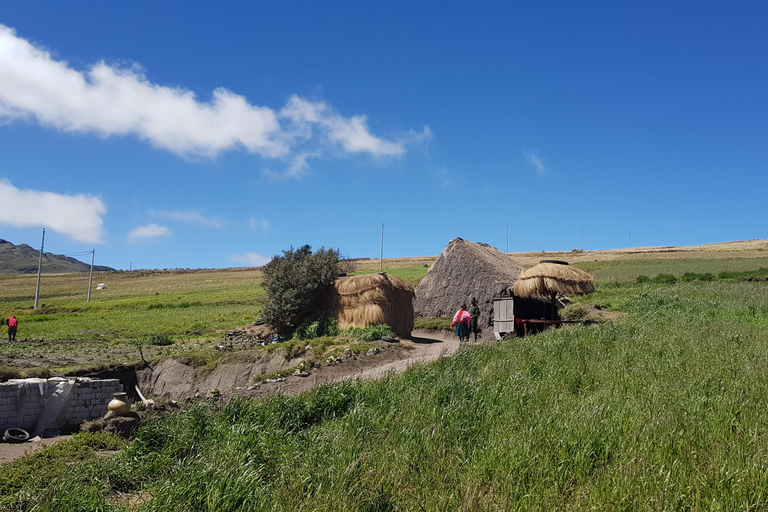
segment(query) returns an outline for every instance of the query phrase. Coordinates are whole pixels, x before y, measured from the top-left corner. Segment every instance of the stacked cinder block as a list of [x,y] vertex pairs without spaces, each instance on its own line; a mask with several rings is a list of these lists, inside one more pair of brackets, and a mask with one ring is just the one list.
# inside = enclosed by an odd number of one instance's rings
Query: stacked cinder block
[[[56,386],[60,379],[16,379],[0,384],[0,433],[9,428],[21,428],[30,431],[34,430],[45,408],[45,400],[50,400],[50,386]],[[84,421],[100,418],[108,411],[107,406],[112,399],[115,392],[123,391],[118,379],[98,379],[76,378],[70,397],[65,402],[67,406],[57,417],[66,419],[62,427],[76,427]]]
[[78,379],[76,384],[75,395],[70,407],[70,412],[67,418],[66,426],[75,426],[80,425],[83,421],[96,419],[105,415],[108,412],[107,405],[113,398],[114,393],[122,391],[122,384],[116,379],[90,380]]

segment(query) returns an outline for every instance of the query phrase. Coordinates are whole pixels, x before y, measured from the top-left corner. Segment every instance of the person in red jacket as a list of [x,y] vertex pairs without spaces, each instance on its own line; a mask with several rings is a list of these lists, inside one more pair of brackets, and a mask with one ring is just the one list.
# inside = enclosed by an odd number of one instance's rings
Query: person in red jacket
[[450,325],[451,329],[455,328],[455,334],[460,338],[460,345],[463,345],[465,341],[469,342],[469,327],[471,316],[467,309],[466,304],[462,304],[461,308],[456,312]]
[[9,342],[16,341],[16,337],[18,322],[17,318],[13,315],[7,320],[8,330],[8,336]]

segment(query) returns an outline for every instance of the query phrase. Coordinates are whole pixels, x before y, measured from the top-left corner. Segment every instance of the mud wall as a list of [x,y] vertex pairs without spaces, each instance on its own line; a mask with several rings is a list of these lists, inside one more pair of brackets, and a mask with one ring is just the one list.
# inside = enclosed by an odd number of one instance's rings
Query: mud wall
[[123,391],[118,379],[95,380],[84,378],[53,378],[49,379],[13,379],[0,384],[0,437],[7,428],[22,428],[34,435],[41,435],[46,428],[76,427],[84,421],[99,418],[106,414],[108,404],[112,399],[115,392]]

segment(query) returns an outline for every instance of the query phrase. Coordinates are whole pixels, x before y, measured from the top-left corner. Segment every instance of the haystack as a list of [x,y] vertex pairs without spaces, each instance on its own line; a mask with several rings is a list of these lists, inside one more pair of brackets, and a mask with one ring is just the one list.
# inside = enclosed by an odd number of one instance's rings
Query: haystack
[[503,253],[487,244],[470,242],[457,238],[450,241],[415,290],[416,298],[414,306],[416,316],[429,317],[452,316],[462,303],[469,304],[471,297],[476,297],[481,311],[479,322],[480,328],[487,328],[491,325],[493,298],[512,296],[512,286],[525,269]]
[[525,271],[514,285],[513,290],[516,297],[535,297],[548,299],[550,303],[551,319],[557,318],[557,297],[567,294],[581,295],[595,292],[592,275],[583,270],[563,264],[542,262]]
[[338,318],[339,328],[343,330],[352,327],[362,327],[379,324],[388,324],[399,337],[409,337],[414,325],[414,312],[413,307],[414,289],[410,283],[399,277],[379,273],[367,275],[339,278],[334,281],[331,297],[331,313]]
[[554,263],[539,263],[523,273],[515,284],[513,289],[516,296],[523,297],[540,297],[549,298],[553,295],[574,294],[578,295],[591,293],[595,291],[592,276],[585,271],[571,266]]

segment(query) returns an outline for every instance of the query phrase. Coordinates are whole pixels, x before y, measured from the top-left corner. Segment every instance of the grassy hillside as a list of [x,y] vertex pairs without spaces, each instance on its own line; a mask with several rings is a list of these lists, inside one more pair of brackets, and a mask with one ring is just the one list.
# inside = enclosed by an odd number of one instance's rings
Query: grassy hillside
[[[37,274],[40,261],[40,251],[25,244],[17,246],[10,242],[0,239],[0,274]],[[46,274],[63,273],[73,273],[90,272],[90,263],[85,263],[71,257],[44,252],[42,262],[42,272]],[[111,267],[94,265],[94,272],[102,272],[115,271]]]
[[[768,416],[764,407],[768,400],[768,339],[768,282],[734,278],[659,284],[630,283],[621,264],[612,273],[607,265],[593,295],[577,300],[576,305],[595,303],[627,315],[610,323],[554,329],[537,336],[465,348],[455,356],[374,382],[325,386],[303,397],[276,396],[263,401],[235,400],[224,406],[205,402],[169,419],[155,419],[142,428],[133,444],[117,456],[64,465],[44,480],[21,478],[35,469],[12,465],[0,467],[0,483],[11,480],[16,486],[0,500],[5,509],[80,510],[509,510],[768,509]],[[722,262],[702,258],[684,266],[643,268],[642,274],[700,272],[720,273]],[[759,270],[765,262],[745,257],[739,270]]]

